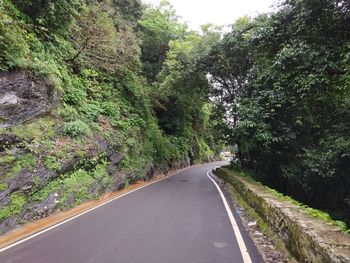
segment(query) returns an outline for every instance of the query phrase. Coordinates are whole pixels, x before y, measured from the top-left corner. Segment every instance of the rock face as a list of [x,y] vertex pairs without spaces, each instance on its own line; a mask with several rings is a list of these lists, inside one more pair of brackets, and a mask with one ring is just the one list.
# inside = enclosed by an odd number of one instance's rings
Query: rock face
[[350,262],[350,235],[342,233],[335,227],[319,219],[312,217],[297,206],[287,201],[282,201],[266,190],[263,186],[254,184],[241,177],[236,176],[231,172],[224,169],[217,169],[215,174],[233,186],[238,193],[264,220],[283,240],[288,250],[301,262],[339,263]]
[[20,220],[18,216],[13,216],[9,218],[8,218],[0,223],[0,235],[2,235],[11,230],[15,228],[18,224],[19,220]]
[[58,197],[60,196],[56,193],[52,193],[42,202],[40,202],[36,203],[29,208],[23,217],[24,220],[30,220],[42,218],[47,216],[51,214],[54,212],[58,202]]
[[13,144],[19,142],[15,135],[11,134],[0,134],[0,152],[5,150],[8,146]]
[[43,186],[49,182],[51,180],[57,177],[58,175],[57,173],[51,170],[49,170],[44,167],[40,167],[34,172],[29,172],[28,170],[24,169],[16,176],[16,180],[12,180],[9,184],[8,188],[12,190],[12,191],[21,190],[24,192],[30,189],[36,185],[39,188]]
[[[123,172],[120,166],[123,156],[112,142],[95,132],[84,138],[84,142],[77,142],[63,134],[62,120],[54,111],[58,97],[47,82],[33,78],[29,73],[22,71],[14,72],[0,73],[0,214],[0,235],[12,230],[22,223],[48,216],[52,213],[70,208],[78,203],[84,202],[98,197],[106,192],[117,191],[138,180],[150,180],[158,173],[166,173],[171,169],[181,168],[190,164],[189,160],[171,164],[166,167],[156,167],[151,162],[137,172]],[[104,167],[95,175],[94,170],[98,164]],[[101,118],[99,120],[108,128],[108,122]],[[25,131],[24,135],[16,132],[16,128]],[[46,129],[46,120],[50,121],[48,133]],[[40,136],[44,133],[50,136]],[[79,175],[74,175],[75,171]],[[36,193],[39,197],[35,197]]]
[[0,128],[8,127],[21,122],[26,121],[46,113],[50,111],[50,95],[51,89],[47,84],[41,81],[34,81],[26,72],[11,72],[13,73],[0,74]]

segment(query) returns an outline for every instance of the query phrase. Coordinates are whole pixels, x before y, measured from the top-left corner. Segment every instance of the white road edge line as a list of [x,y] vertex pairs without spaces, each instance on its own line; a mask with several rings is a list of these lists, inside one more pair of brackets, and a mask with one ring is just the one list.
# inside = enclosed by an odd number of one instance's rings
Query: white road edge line
[[251,258],[248,252],[248,250],[242,237],[242,236],[232,212],[224,195],[218,184],[215,181],[209,174],[211,171],[210,169],[207,173],[207,175],[212,182],[213,182],[217,189],[220,195],[229,218],[236,238],[238,243],[239,247],[244,263],[252,263]]
[[79,217],[83,215],[91,212],[96,209],[125,196],[134,192],[142,189],[164,180],[186,170],[194,166],[190,166],[183,169],[171,175],[165,177],[136,189],[132,190],[131,191],[116,197],[92,208],[85,211],[81,213],[67,219],[52,226],[42,230],[36,233],[18,241],[5,247],[0,249],[0,253],[1,253],[9,249],[18,245],[47,232],[62,225]]

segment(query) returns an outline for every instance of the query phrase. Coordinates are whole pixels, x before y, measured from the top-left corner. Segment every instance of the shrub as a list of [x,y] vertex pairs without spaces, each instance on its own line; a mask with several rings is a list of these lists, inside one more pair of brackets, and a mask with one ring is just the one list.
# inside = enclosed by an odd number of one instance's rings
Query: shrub
[[104,102],[101,106],[104,114],[111,117],[118,117],[120,114],[118,107],[113,103],[111,102]]
[[73,86],[69,86],[66,91],[64,98],[63,98],[65,102],[71,105],[80,105],[86,98],[86,94],[85,90],[79,87]]
[[93,104],[89,103],[84,105],[81,107],[81,110],[88,119],[93,120],[94,120],[101,114],[102,110],[100,106],[96,104]]
[[44,163],[46,168],[49,169],[53,170],[58,171],[61,169],[61,165],[60,163],[55,156],[47,156],[45,159]]
[[28,153],[18,158],[17,163],[18,164],[22,167],[31,170],[34,168],[37,163],[36,157],[30,153]]
[[30,51],[30,48],[26,39],[26,31],[24,28],[24,23],[15,19],[10,16],[18,15],[19,11],[10,3],[4,1],[0,1],[0,71],[5,71],[16,67],[24,62]]
[[69,121],[73,121],[79,118],[79,114],[75,107],[71,106],[67,104],[64,104],[64,107],[59,108],[58,110],[58,114],[65,119]]
[[72,121],[65,124],[64,127],[64,134],[69,136],[72,137],[76,137],[87,134],[89,132],[89,128],[87,124],[84,122],[80,120],[75,120],[77,121]]

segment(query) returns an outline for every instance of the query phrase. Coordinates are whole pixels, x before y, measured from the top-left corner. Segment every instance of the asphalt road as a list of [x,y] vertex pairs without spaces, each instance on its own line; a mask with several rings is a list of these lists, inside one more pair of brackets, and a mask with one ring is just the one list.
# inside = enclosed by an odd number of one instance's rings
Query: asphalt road
[[[219,164],[213,163],[192,167],[164,180],[131,193],[29,240],[0,253],[0,263],[87,263],[91,262],[106,263],[220,263],[244,262],[235,234],[222,200],[216,187],[208,176],[206,172]],[[240,219],[233,213],[236,219],[252,262],[263,262],[252,242],[240,225]]]

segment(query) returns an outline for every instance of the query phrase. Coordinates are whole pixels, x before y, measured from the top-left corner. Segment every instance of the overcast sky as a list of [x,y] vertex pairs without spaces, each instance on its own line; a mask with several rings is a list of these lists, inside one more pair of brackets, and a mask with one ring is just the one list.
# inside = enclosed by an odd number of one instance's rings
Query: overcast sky
[[[254,16],[258,14],[258,13],[272,11],[271,5],[277,1],[275,0],[170,0],[169,2],[173,5],[178,15],[182,17],[188,24],[190,28],[198,30],[200,25],[211,23],[219,25],[226,25],[231,24],[238,18],[245,15]],[[159,4],[160,0],[141,0],[146,3]]]

